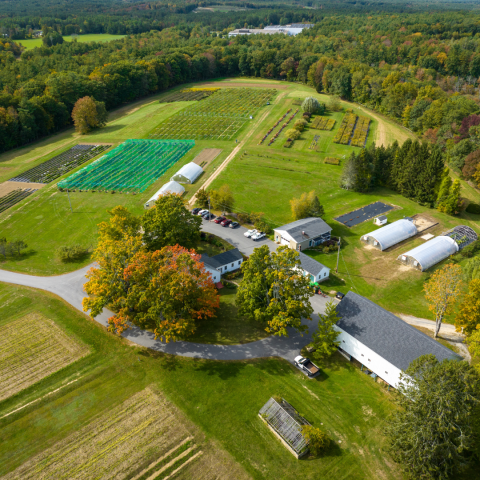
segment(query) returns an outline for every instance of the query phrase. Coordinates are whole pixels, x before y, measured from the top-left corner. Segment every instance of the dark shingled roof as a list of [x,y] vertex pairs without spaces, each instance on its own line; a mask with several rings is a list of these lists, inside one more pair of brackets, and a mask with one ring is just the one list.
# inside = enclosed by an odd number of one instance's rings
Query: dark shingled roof
[[243,256],[237,248],[218,254],[211,258],[214,259],[219,263],[219,266],[223,266],[240,260],[243,260]]
[[412,361],[425,354],[434,354],[439,361],[446,359],[463,360],[460,356],[384,309],[367,299],[351,291],[350,290],[337,306],[337,313],[341,317],[336,325],[342,329],[364,345],[401,370],[406,370]]
[[388,218],[387,217],[386,215],[380,215],[377,217],[376,218],[380,220],[384,220]]
[[220,268],[222,266],[214,257],[210,257],[206,254],[202,254],[201,257],[201,262],[202,262],[207,266],[211,268],[216,269]]
[[324,265],[312,258],[305,254],[301,252],[299,252],[299,256],[302,268],[302,269],[311,274],[315,276],[316,276],[321,272],[323,268],[327,268]]
[[[282,230],[287,231],[292,238],[297,242],[301,242],[308,239],[317,237],[326,233],[331,232],[332,228],[323,220],[321,218],[313,217],[302,219],[282,226],[275,229],[276,230]],[[304,231],[305,235],[301,233]]]

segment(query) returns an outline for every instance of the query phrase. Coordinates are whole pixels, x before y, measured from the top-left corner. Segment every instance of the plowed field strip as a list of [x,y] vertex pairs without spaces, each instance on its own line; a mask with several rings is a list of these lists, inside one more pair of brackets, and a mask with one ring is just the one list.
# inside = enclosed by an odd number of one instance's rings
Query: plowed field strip
[[24,480],[51,479],[59,480],[122,479],[131,478],[132,474],[147,461],[151,461],[152,451],[163,457],[176,450],[189,436],[187,431],[178,420],[164,399],[150,390],[146,389],[130,398],[115,408],[99,416],[96,420],[24,464],[3,478],[5,480],[20,479]]
[[78,344],[66,335],[57,325],[38,314],[32,314],[10,323],[0,328],[0,401],[18,392],[80,358],[88,354],[88,348]]

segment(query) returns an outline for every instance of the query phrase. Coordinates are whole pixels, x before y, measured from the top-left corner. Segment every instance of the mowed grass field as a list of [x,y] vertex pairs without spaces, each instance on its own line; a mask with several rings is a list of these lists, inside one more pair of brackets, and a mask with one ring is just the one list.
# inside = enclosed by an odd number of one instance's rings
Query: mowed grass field
[[[79,35],[75,37],[78,42],[106,42],[123,38],[125,35],[96,34],[95,34],[87,34],[83,35]],[[16,42],[25,47],[26,50],[42,46],[43,45],[42,38],[35,38],[33,39],[20,40]],[[71,42],[74,37],[70,36],[63,36],[64,41]]]
[[[67,334],[87,345],[91,354],[0,402],[0,476],[8,478],[40,478],[42,472],[48,478],[111,478],[132,478],[188,437],[193,437],[194,452],[204,452],[176,478],[222,478],[289,479],[293,478],[386,479],[403,478],[386,451],[382,430],[392,410],[391,393],[339,355],[321,365],[323,375],[311,381],[286,361],[270,358],[240,362],[219,362],[168,356],[130,345],[127,341],[109,334],[100,326],[53,296],[28,288],[0,284],[0,317],[4,326],[35,312],[53,321]],[[281,395],[314,425],[325,428],[336,445],[320,458],[296,460],[258,418],[258,410],[273,395]]]

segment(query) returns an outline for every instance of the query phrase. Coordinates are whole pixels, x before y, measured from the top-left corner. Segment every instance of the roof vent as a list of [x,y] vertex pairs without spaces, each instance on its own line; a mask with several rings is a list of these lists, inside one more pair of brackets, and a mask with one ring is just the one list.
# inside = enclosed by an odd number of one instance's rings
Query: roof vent
[[305,231],[302,231],[302,235],[305,235]]

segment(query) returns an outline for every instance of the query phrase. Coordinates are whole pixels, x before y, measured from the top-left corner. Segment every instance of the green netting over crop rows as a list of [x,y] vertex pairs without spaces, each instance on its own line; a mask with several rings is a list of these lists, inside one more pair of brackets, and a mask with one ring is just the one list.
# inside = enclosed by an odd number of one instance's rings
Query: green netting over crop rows
[[58,188],[73,190],[84,190],[113,191],[131,193],[142,192],[162,175],[194,146],[195,142],[191,140],[128,140],[123,143],[103,156],[99,159],[58,183]]

